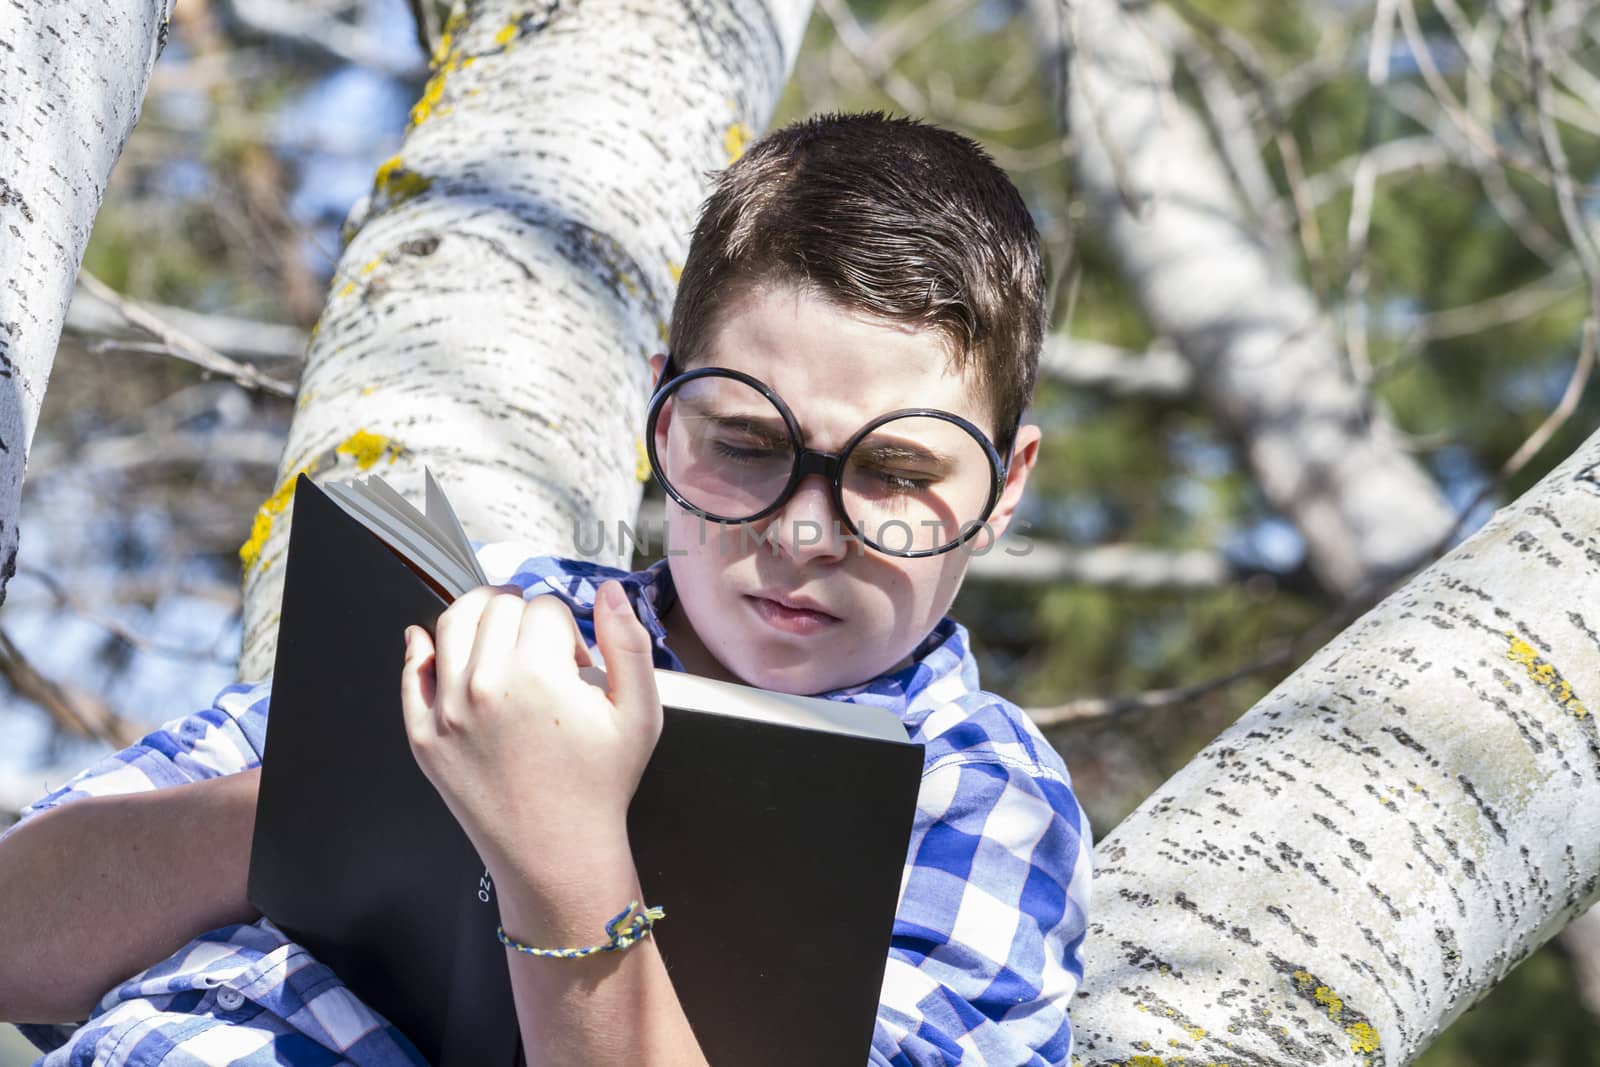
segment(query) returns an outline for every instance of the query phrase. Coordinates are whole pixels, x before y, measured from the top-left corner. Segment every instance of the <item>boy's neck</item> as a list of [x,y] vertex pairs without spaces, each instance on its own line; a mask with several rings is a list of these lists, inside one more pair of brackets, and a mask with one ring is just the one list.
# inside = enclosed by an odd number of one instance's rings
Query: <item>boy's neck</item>
[[681,601],[676,600],[660,620],[665,630],[667,646],[675,653],[688,673],[717,680],[743,684],[749,684],[726,669],[705,647],[682,610]]

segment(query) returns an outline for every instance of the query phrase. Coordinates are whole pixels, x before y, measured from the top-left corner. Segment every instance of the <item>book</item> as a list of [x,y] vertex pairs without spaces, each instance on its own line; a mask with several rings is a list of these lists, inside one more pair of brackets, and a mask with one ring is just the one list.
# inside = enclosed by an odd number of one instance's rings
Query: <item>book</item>
[[[522,1059],[506,949],[497,942],[495,889],[479,856],[411,755],[398,696],[405,625],[433,626],[452,598],[485,580],[462,528],[430,474],[422,512],[381,481],[320,487],[302,475],[296,485],[274,679],[248,881],[250,902],[336,973],[357,996],[396,1026],[437,1067],[511,1067]],[[658,669],[664,728],[630,805],[627,827],[646,903],[667,911],[652,931],[681,1004],[710,1064],[794,1067],[867,1062],[922,771],[923,751],[890,709],[777,693]]]

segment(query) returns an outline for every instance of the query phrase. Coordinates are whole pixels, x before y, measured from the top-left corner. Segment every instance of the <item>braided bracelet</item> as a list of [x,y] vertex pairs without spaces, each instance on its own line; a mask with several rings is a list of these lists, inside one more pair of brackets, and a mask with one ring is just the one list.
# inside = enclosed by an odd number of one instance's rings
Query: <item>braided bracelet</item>
[[497,938],[502,945],[530,955],[561,958],[583,958],[602,952],[627,949],[649,934],[654,922],[665,917],[664,908],[647,906],[641,909],[638,901],[634,900],[623,910],[605,924],[605,930],[609,940],[602,944],[575,949],[567,948],[549,949],[532,947],[521,943],[507,935],[502,925],[497,927]]

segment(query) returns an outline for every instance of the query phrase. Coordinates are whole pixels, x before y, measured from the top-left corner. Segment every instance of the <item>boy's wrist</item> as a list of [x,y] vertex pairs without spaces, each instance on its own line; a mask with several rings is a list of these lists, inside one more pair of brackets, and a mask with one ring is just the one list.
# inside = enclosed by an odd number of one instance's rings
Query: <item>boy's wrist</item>
[[490,866],[503,927],[508,935],[528,945],[543,948],[579,948],[605,941],[604,924],[633,900],[642,900],[637,872],[625,838],[620,842],[592,842],[589,849],[562,857],[549,854],[547,866],[536,855],[531,863],[507,870]]

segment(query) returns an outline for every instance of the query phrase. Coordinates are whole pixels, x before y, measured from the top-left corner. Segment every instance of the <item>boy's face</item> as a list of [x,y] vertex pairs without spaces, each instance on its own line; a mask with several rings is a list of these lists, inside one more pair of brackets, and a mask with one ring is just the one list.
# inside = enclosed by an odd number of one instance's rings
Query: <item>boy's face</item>
[[[948,610],[971,558],[965,547],[918,559],[887,555],[852,542],[823,476],[809,475],[780,509],[747,525],[747,531],[701,519],[666,500],[668,560],[679,601],[664,620],[670,645],[692,672],[786,692],[809,695],[863,682],[900,665]],[[757,288],[724,311],[702,366],[720,366],[748,373],[773,388],[793,412],[807,447],[836,453],[867,421],[900,408],[937,408],[965,417],[995,439],[990,410],[965,379],[950,373],[942,336],[848,311],[793,286]],[[1018,433],[1004,490],[987,524],[995,539],[1005,532],[1037,454],[1039,429],[1027,424]],[[665,457],[670,407],[657,423],[657,451]],[[787,610],[774,599],[809,604],[815,611]],[[982,531],[968,545],[979,549],[992,542]],[[656,355],[651,365],[658,376],[665,356]]]

